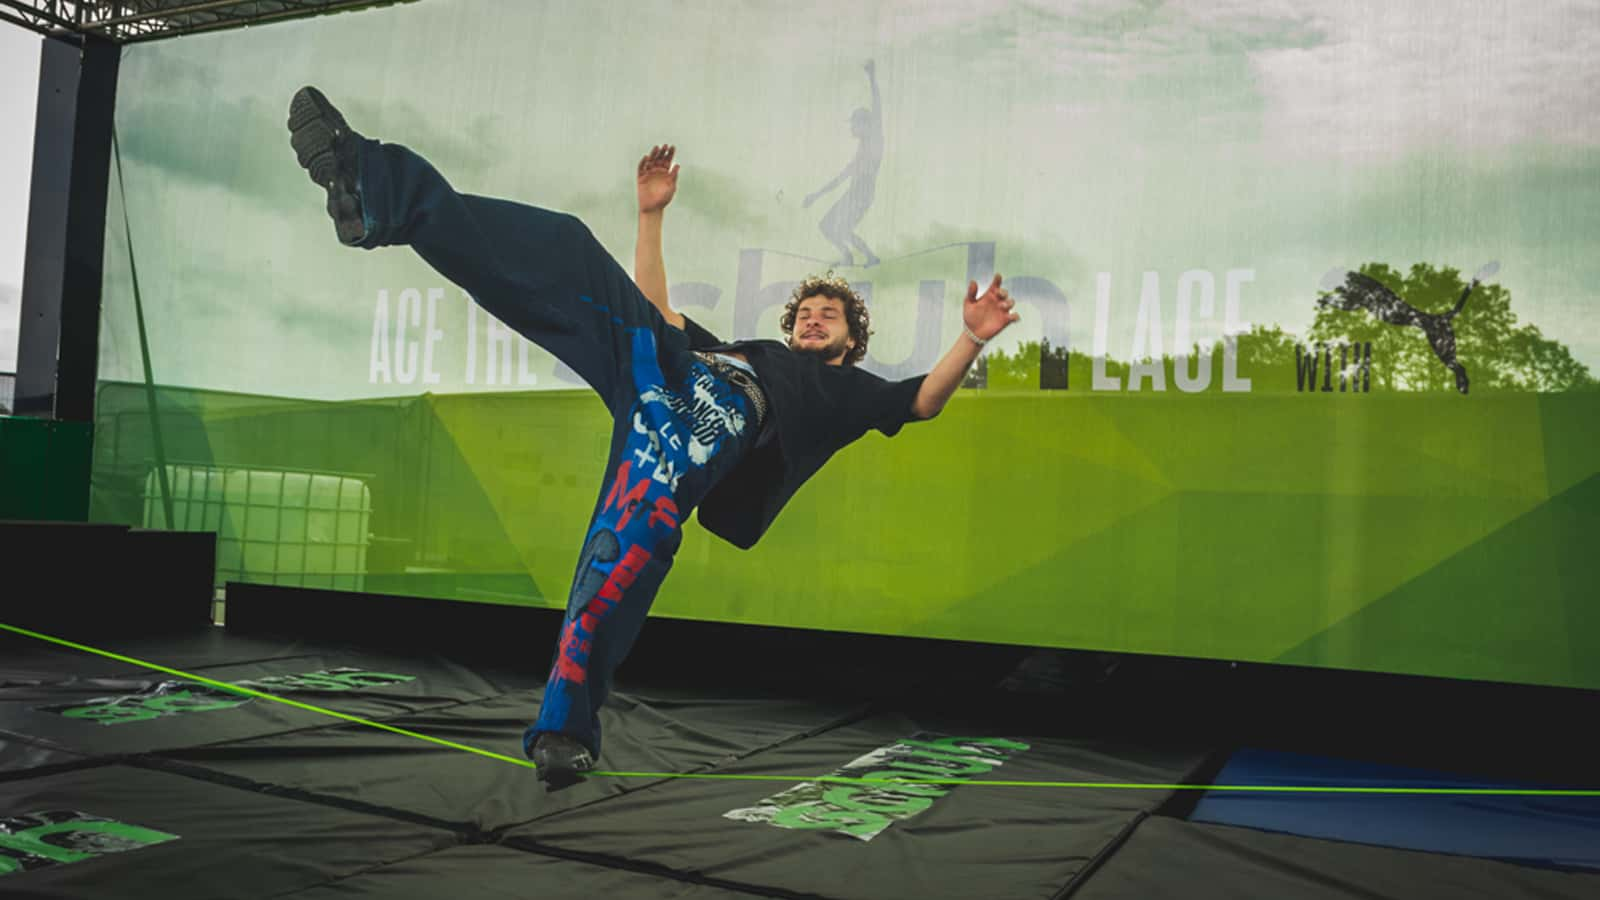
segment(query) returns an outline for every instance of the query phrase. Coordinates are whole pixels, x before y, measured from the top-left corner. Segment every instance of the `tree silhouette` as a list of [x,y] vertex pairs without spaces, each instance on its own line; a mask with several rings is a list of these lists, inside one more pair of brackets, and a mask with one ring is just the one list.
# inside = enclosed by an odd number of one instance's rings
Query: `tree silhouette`
[[[1236,337],[1237,375],[1250,381],[1252,394],[1301,391],[1295,351],[1318,352],[1317,344],[1330,345],[1333,364],[1340,365],[1339,344],[1372,344],[1370,376],[1373,391],[1458,391],[1455,373],[1443,363],[1421,328],[1387,324],[1365,308],[1349,309],[1319,305],[1313,324],[1303,339],[1276,325],[1258,326]],[[1499,284],[1479,282],[1451,322],[1458,360],[1470,374],[1472,392],[1549,392],[1600,389],[1600,382],[1559,342],[1545,337],[1533,323],[1519,323],[1511,308],[1511,293]],[[1446,313],[1459,303],[1467,285],[1459,270],[1417,263],[1404,275],[1381,263],[1367,263],[1359,271],[1423,313]],[[963,387],[1008,390],[1041,389],[1041,342],[1030,340],[1011,353],[991,349],[963,382]],[[1093,357],[1074,351],[1066,360],[1067,383],[1074,390],[1091,390]],[[1167,393],[1179,391],[1174,375],[1179,362],[1195,375],[1201,348],[1196,344],[1184,358],[1162,357]],[[1208,357],[1211,375],[1204,392],[1222,392],[1223,343],[1212,343]],[[1126,388],[1130,364],[1108,357],[1104,371]],[[1354,377],[1358,353],[1352,352],[1344,364]]]
[[[1294,363],[1296,346],[1301,342],[1293,335],[1275,325],[1256,325],[1247,333],[1241,334],[1236,338],[1238,358],[1237,370],[1240,377],[1250,379],[1253,392],[1289,392],[1298,390],[1296,372]],[[1213,367],[1218,368],[1220,364],[1221,346],[1213,350]],[[1214,371],[1212,389],[1220,390],[1221,374]]]
[[[1258,326],[1236,338],[1238,359],[1237,374],[1252,381],[1252,391],[1296,391],[1294,357],[1298,339],[1278,326]],[[962,383],[963,387],[997,389],[1037,389],[1062,385],[1041,385],[1041,356],[1052,349],[1037,340],[1021,343],[1011,355],[997,348],[986,352]],[[1082,353],[1066,353],[1066,385],[1074,390],[1091,390],[1094,358]],[[1210,345],[1208,361],[1211,376],[1204,392],[1222,392],[1223,343],[1219,341]],[[1105,375],[1126,386],[1131,364],[1107,357],[1104,367]],[[1178,360],[1167,354],[1162,359],[1166,392],[1179,392],[1174,375]],[[1187,372],[1195,375],[1201,348],[1195,344],[1183,362]],[[1065,348],[1053,348],[1059,354]]]
[[[1499,284],[1479,283],[1452,324],[1457,357],[1470,375],[1472,391],[1561,391],[1594,389],[1600,385],[1560,342],[1546,338],[1532,323],[1520,324],[1511,309],[1511,293]],[[1306,340],[1307,344],[1373,343],[1372,377],[1375,390],[1438,391],[1458,389],[1455,374],[1439,360],[1420,328],[1389,325],[1363,309],[1349,310],[1320,305]],[[1457,304],[1468,284],[1457,269],[1417,263],[1404,275],[1382,263],[1366,263],[1357,272],[1376,281],[1422,313],[1445,314]]]
[[1038,388],[1038,378],[1040,354],[1040,342],[1030,340],[1020,345],[1013,355],[997,349],[987,354],[987,387],[991,389]]

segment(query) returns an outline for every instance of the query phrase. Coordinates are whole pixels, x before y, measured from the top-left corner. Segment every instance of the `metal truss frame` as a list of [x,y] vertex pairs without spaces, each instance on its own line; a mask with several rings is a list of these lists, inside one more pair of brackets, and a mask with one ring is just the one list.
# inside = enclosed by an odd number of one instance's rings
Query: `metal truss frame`
[[0,20],[44,34],[59,36],[97,36],[121,44],[241,27],[249,25],[408,2],[417,0],[0,0]]

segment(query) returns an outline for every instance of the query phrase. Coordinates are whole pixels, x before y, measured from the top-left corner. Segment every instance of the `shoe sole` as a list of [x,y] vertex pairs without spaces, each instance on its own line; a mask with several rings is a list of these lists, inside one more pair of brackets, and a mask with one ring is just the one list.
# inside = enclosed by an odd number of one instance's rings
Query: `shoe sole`
[[577,765],[562,765],[547,761],[541,763],[536,755],[533,760],[542,777],[544,773],[583,773],[593,770],[593,761],[586,759]]
[[340,181],[336,147],[339,140],[351,133],[347,121],[319,90],[308,86],[297,91],[291,101],[287,125],[291,135],[291,146],[295,150],[299,164],[306,170],[311,180],[327,192],[327,212],[334,221],[339,239],[345,243],[355,243],[363,237],[365,229],[359,201]]
[[349,130],[346,121],[319,90],[305,86],[294,94],[290,106],[288,128],[291,134],[291,144],[296,152],[299,164],[306,169],[312,181],[325,188],[337,176],[336,144],[339,138]]
[[580,758],[577,765],[559,765],[545,758],[541,762],[541,757],[547,756],[536,751],[532,757],[536,767],[536,776],[541,780],[553,783],[567,783],[575,780],[584,773],[592,770],[594,766],[593,760],[587,756]]

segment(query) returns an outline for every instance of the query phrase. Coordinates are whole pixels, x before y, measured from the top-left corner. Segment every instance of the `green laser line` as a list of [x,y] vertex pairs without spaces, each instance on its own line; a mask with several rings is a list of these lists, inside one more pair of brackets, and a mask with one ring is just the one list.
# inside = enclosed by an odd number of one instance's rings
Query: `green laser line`
[[140,659],[77,643],[61,638],[35,632],[5,623],[0,623],[0,629],[61,646],[177,676],[184,679],[245,695],[277,702],[285,705],[363,725],[530,768],[536,768],[532,762],[416,732],[267,693],[243,686],[220,681]]
[[[583,774],[603,777],[740,781],[799,781],[844,784],[893,785],[931,785],[1180,791],[1187,790],[1266,792],[1480,796],[1600,797],[1600,789],[1433,788],[1290,785],[1218,785],[1002,780],[974,781],[956,778],[929,778],[913,776],[890,778],[862,778],[833,775],[781,775],[607,771],[597,769]],[[1,630],[83,652],[157,671],[239,694],[270,701],[527,768],[538,768],[530,761],[467,745],[214,679],[0,622]]]

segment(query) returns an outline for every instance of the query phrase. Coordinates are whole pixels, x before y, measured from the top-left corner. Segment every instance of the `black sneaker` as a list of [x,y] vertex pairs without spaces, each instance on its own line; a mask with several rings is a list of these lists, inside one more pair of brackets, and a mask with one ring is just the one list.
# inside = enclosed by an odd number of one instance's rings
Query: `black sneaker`
[[591,770],[594,765],[593,757],[584,746],[569,736],[555,732],[546,732],[538,736],[529,755],[537,768],[537,774],[540,779],[555,785],[565,784],[577,780],[577,773]]
[[307,86],[296,92],[291,101],[288,122],[293,147],[300,165],[307,170],[312,181],[327,190],[327,211],[334,221],[338,238],[344,244],[358,244],[365,235],[363,214],[357,189],[359,134],[350,129],[342,115],[317,88]]

